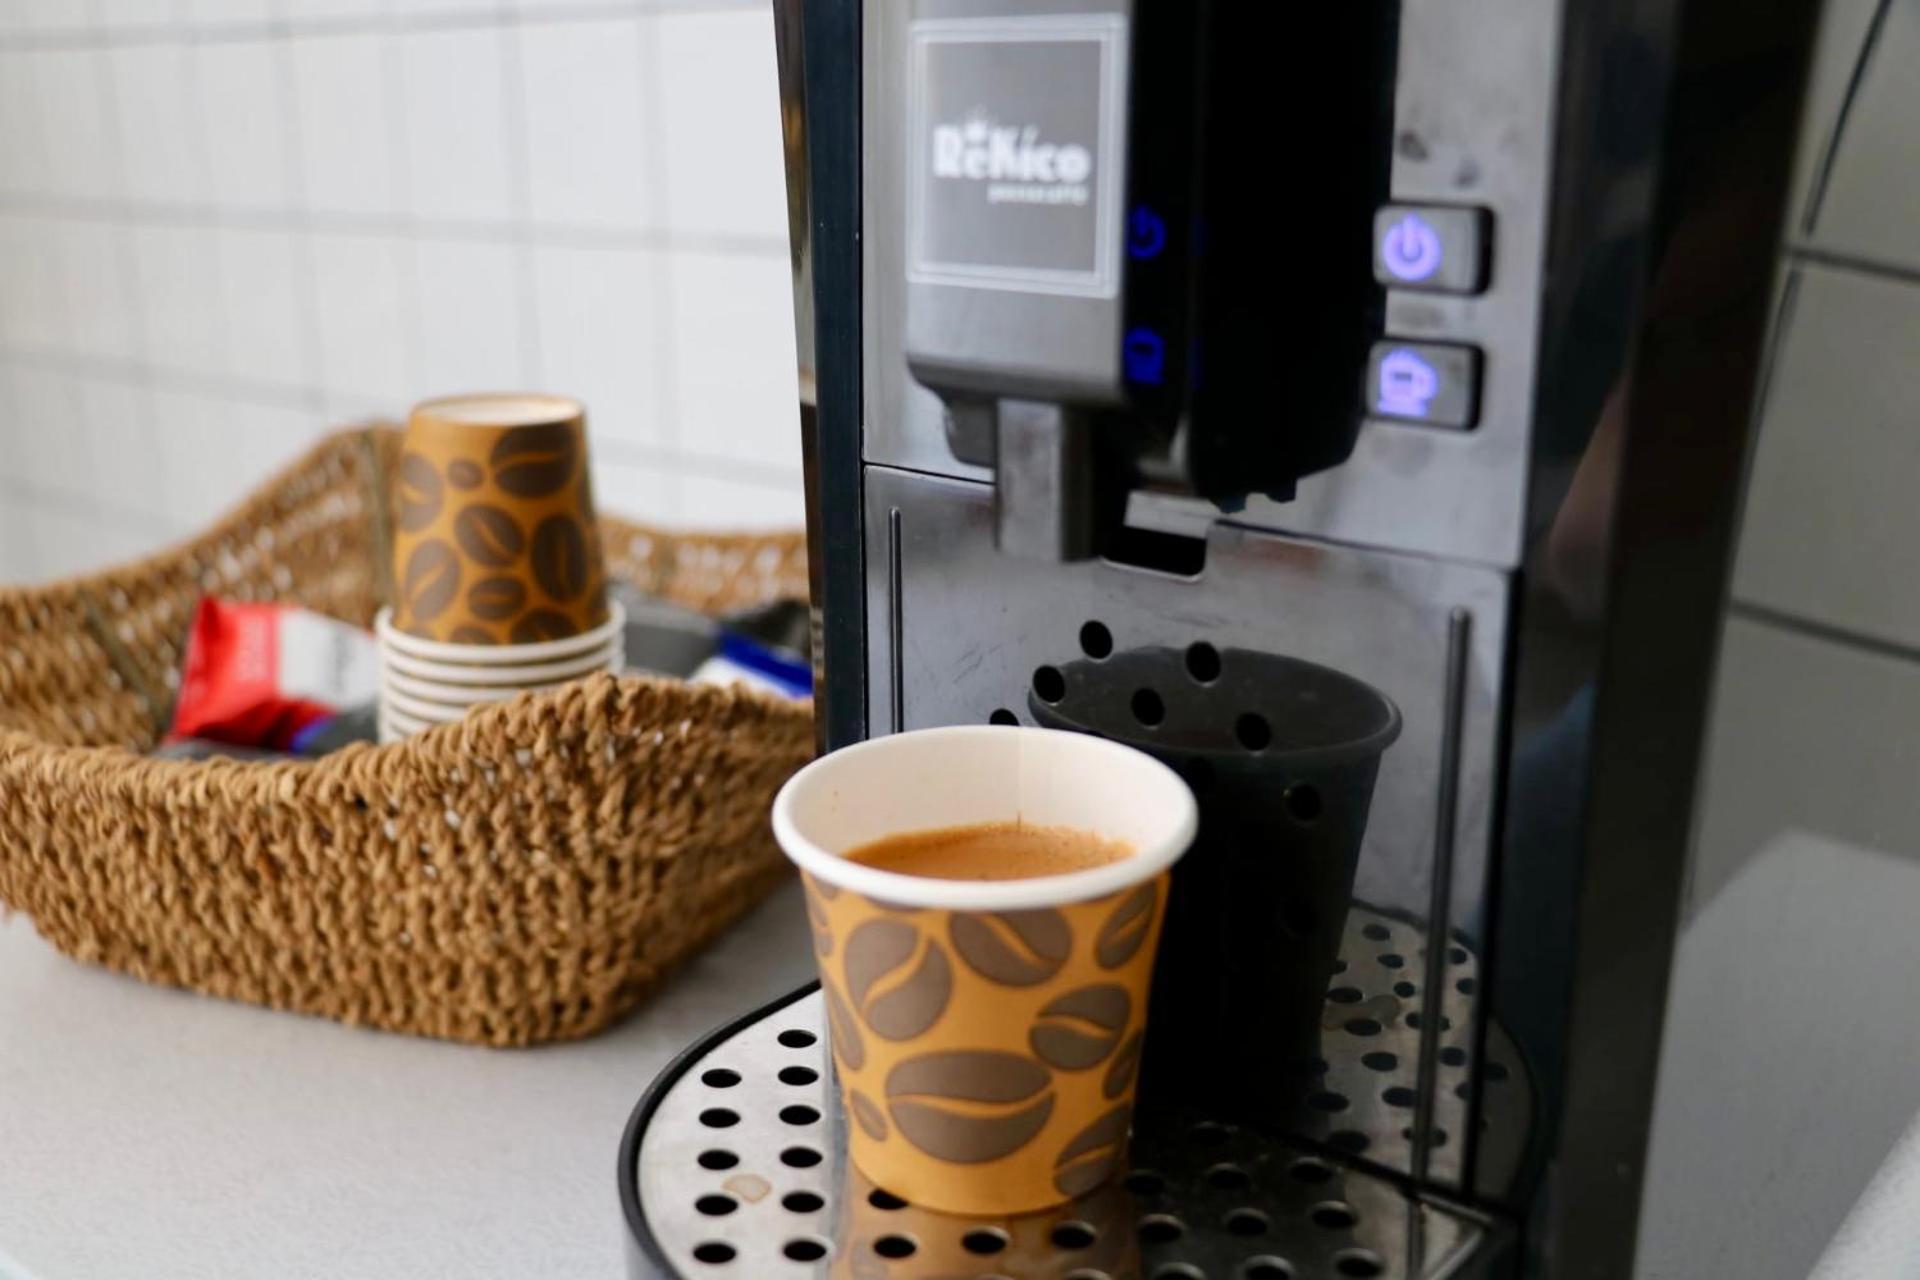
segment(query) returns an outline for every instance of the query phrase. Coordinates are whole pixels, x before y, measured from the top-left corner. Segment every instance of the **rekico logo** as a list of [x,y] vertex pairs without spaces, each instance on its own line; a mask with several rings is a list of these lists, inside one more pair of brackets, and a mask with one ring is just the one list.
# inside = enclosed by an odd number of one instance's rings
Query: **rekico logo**
[[1037,126],[1002,126],[984,114],[975,114],[961,124],[936,125],[933,130],[933,173],[936,178],[986,182],[988,203],[1087,205],[1094,159],[1085,145],[1042,142]]

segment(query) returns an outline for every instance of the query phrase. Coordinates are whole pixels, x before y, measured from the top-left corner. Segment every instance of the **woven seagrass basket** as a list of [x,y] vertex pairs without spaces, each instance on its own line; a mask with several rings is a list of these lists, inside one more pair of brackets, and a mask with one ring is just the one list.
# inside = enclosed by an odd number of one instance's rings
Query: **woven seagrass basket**
[[[579,1037],[601,1030],[640,1000],[672,966],[723,930],[785,873],[766,820],[772,793],[813,752],[809,708],[742,691],[604,674],[477,710],[463,720],[391,746],[355,745],[313,762],[164,761],[144,757],[162,732],[188,623],[199,596],[288,601],[367,626],[385,597],[386,484],[399,434],[373,427],[330,437],[202,537],[128,567],[35,589],[0,589],[0,906],[20,911],[63,953],[156,983],[398,1031],[506,1047]],[[602,518],[608,574],[685,605],[713,612],[807,592],[802,537],[674,535]]]

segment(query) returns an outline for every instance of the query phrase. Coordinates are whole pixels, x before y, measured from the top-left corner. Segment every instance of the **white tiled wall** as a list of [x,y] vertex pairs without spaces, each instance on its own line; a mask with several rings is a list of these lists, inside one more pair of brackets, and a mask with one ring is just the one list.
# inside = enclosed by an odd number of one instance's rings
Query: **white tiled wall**
[[530,386],[575,394],[588,403],[604,509],[683,526],[783,526],[802,522],[792,320],[772,25],[765,0],[0,0],[0,582],[39,579],[125,558],[197,529],[328,428],[373,416],[397,418],[418,398],[458,390]]

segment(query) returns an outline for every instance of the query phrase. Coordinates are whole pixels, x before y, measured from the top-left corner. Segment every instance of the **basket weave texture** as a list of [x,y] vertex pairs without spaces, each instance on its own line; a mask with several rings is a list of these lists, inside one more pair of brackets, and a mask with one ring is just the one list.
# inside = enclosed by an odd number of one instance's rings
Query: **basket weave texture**
[[[366,626],[385,598],[385,482],[397,454],[398,432],[372,427],[331,436],[202,537],[122,569],[33,589],[0,589],[0,906],[20,910],[63,953],[152,982],[397,1031],[507,1047],[580,1037],[601,1030],[640,1000],[671,967],[722,930],[785,874],[766,819],[773,792],[813,751],[809,709],[739,690],[604,674],[474,711],[463,720],[391,746],[356,745],[310,762],[167,761],[144,758],[162,728],[190,617],[201,595],[292,602]],[[806,594],[801,536],[677,536],[602,517],[608,575],[706,612]]]

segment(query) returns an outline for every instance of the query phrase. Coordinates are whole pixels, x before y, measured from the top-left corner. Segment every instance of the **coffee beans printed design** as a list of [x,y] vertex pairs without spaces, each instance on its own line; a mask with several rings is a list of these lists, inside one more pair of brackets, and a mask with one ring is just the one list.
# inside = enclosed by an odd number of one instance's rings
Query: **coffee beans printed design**
[[461,550],[475,563],[497,568],[509,566],[517,560],[525,546],[525,537],[513,515],[498,506],[486,503],[477,503],[461,510],[454,519],[453,528],[455,540]]
[[535,530],[532,543],[532,567],[536,581],[549,598],[563,604],[576,600],[589,585],[589,567],[586,537],[578,521],[570,516],[555,515],[543,520]]
[[1122,1104],[1103,1114],[1068,1142],[1054,1160],[1054,1184],[1064,1195],[1077,1196],[1090,1192],[1110,1179],[1118,1170],[1124,1159],[1129,1128],[1129,1109]]
[[1105,1097],[1109,1099],[1118,1098],[1133,1085],[1137,1076],[1143,1050],[1144,1032],[1136,1030],[1117,1053],[1108,1068],[1103,1081],[1102,1090]]
[[439,513],[443,500],[443,489],[440,476],[430,462],[416,454],[408,453],[403,456],[399,465],[396,493],[397,517],[401,528],[412,533],[428,526]]
[[858,1025],[839,991],[824,980],[822,986],[828,1015],[830,1042],[833,1050],[847,1069],[857,1071],[864,1067],[866,1059],[865,1042]]
[[505,621],[514,617],[525,606],[526,592],[524,584],[512,577],[498,576],[480,580],[470,587],[467,596],[467,608],[477,617],[487,621]]
[[867,1028],[882,1039],[899,1041],[911,1039],[927,1031],[945,1010],[952,992],[952,969],[942,947],[909,923],[877,918],[860,925],[847,939],[844,964],[848,997]]
[[513,643],[535,643],[564,639],[577,633],[568,616],[549,609],[536,609],[516,621],[508,634]]
[[901,1136],[925,1153],[954,1163],[973,1164],[1000,1159],[1026,1146],[1043,1129],[1055,1103],[1049,1073],[1038,1063],[1015,1054],[981,1050],[958,1050],[925,1054],[899,1062],[886,1077],[888,1111]]
[[[1145,950],[1163,905],[1158,882],[1062,908],[1003,912],[958,912],[877,902],[804,876],[810,928],[822,974],[827,1019],[855,1150],[898,1165],[898,1177],[937,1177],[939,1165],[972,1166],[972,1179],[1006,1179],[1010,1195],[1080,1197],[1111,1179],[1124,1163],[1128,1123],[1144,1045]],[[1026,1024],[1005,1025],[975,1002],[1001,1000]]]
[[461,563],[453,549],[443,542],[433,540],[421,544],[413,550],[404,568],[399,586],[401,601],[410,617],[420,623],[429,622],[443,614],[458,594],[462,573]]
[[518,497],[538,497],[558,492],[573,478],[576,460],[575,434],[564,422],[514,428],[504,433],[493,447],[489,458],[495,483],[503,490]]
[[814,949],[819,957],[827,959],[832,953],[834,943],[829,917],[822,899],[819,883],[807,877],[804,895]]
[[982,915],[955,914],[949,928],[954,949],[968,966],[987,979],[1010,987],[1035,986],[1055,976],[1065,963],[1072,947],[1072,934],[1065,918],[1055,910],[1046,909]]
[[1095,944],[1095,956],[1101,967],[1110,970],[1119,968],[1131,960],[1145,942],[1151,928],[1158,896],[1157,886],[1151,882],[1140,886],[1125,897],[1102,926]]
[[878,1105],[858,1090],[849,1092],[849,1108],[856,1122],[867,1135],[876,1141],[884,1141],[889,1133],[889,1127],[885,1116]]
[[1091,1069],[1106,1061],[1119,1044],[1132,1012],[1132,1001],[1126,990],[1118,985],[1104,984],[1077,989],[1057,998],[1043,1007],[1029,1033],[1029,1044],[1037,1058],[1058,1071],[1077,1071]]
[[589,479],[579,436],[569,423],[551,423],[499,432],[478,456],[440,456],[428,444],[404,452],[394,477],[394,508],[403,559],[396,573],[395,625],[421,637],[471,644],[532,643],[569,639],[605,621],[604,575],[599,549],[585,521],[592,511]]

